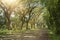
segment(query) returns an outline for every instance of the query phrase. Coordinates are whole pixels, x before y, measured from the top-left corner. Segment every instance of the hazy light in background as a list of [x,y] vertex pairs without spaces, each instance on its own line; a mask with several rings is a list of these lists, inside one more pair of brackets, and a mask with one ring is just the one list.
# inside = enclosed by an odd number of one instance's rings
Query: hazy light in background
[[2,0],[2,2],[8,4],[9,5],[16,2],[16,0]]
[[15,17],[14,12],[12,12],[11,17]]
[[7,7],[12,6],[10,7],[14,7],[18,5],[19,1],[20,0],[1,0],[2,3]]

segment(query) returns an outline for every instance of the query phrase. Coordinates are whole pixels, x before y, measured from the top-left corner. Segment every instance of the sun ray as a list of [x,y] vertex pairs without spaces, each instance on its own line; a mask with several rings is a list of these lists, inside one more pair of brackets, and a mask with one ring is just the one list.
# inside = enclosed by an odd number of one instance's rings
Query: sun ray
[[2,0],[3,3],[7,5],[9,5],[13,4],[18,0]]

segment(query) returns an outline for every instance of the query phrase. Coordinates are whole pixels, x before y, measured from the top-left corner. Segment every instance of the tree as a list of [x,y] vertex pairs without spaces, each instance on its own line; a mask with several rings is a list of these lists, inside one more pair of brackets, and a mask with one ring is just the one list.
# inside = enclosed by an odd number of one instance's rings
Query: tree
[[[60,6],[58,5],[60,5],[60,4],[59,4],[60,0],[46,0],[44,1],[42,0],[43,4],[44,3],[48,10],[50,14],[49,23],[49,27],[52,27],[52,28],[55,27],[56,29],[55,33],[60,34],[60,25],[59,27],[60,24],[60,20],[59,22],[60,18],[59,19],[60,15],[60,10],[59,12]],[[52,25],[53,25],[54,26],[52,26]]]
[[[6,23],[7,29],[11,29],[10,25],[11,21],[10,20],[10,16],[12,12],[16,7],[18,5],[12,5],[14,6],[9,5],[9,6],[5,4],[7,3],[1,2],[4,0],[1,0],[0,3],[0,7],[3,9],[6,21]],[[19,3],[19,2],[18,1],[18,3]]]

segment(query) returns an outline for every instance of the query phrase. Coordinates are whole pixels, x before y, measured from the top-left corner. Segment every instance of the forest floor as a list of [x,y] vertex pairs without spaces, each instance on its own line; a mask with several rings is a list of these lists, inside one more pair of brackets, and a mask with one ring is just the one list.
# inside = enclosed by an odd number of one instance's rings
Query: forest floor
[[38,29],[36,30],[29,30],[25,32],[23,32],[12,34],[8,34],[0,35],[0,40],[48,40],[49,36],[48,37],[48,33],[46,29]]

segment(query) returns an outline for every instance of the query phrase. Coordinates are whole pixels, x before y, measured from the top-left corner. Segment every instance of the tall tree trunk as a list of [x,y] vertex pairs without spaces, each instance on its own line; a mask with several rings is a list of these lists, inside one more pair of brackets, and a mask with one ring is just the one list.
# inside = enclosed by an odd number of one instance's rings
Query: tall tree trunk
[[11,24],[10,17],[10,13],[9,15],[8,11],[5,12],[6,23],[7,29],[10,30],[11,29],[10,22]]

